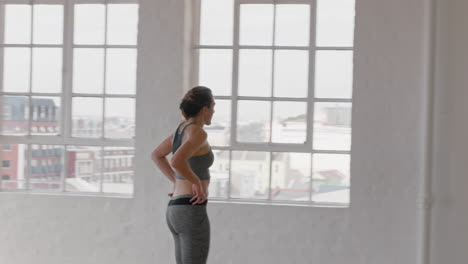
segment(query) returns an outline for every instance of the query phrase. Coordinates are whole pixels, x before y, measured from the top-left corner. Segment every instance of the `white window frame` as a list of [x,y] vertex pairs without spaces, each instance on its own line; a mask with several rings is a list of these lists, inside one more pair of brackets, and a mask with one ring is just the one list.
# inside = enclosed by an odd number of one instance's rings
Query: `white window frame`
[[[58,93],[44,93],[32,92],[30,83],[29,92],[3,92],[3,73],[0,71],[0,96],[25,96],[29,98],[28,132],[26,136],[6,135],[0,135],[0,139],[7,144],[26,144],[28,147],[26,152],[27,160],[32,161],[31,146],[35,144],[46,145],[59,145],[64,147],[64,153],[67,153],[68,146],[80,146],[99,147],[102,158],[105,152],[104,148],[116,146],[135,148],[135,137],[128,139],[119,139],[105,138],[105,105],[103,101],[102,129],[101,138],[88,138],[72,137],[72,97],[79,97],[112,98],[132,98],[136,101],[136,95],[122,94],[105,94],[105,86],[102,94],[72,93],[73,53],[74,48],[104,48],[104,65],[106,62],[106,49],[115,48],[130,48],[138,50],[139,44],[133,45],[109,45],[105,42],[101,45],[81,45],[73,43],[74,31],[74,4],[139,4],[139,0],[1,0],[0,5],[0,18],[5,18],[5,10],[4,5],[8,4],[23,5],[52,4],[63,5],[63,44],[33,44],[33,22],[34,8],[31,8],[31,44],[4,44],[4,19],[0,19],[0,69],[3,68],[4,48],[9,47],[24,47],[28,48],[41,47],[47,47],[62,48],[62,91]],[[38,107],[33,107],[31,98],[36,96],[47,96],[60,98],[61,104],[60,114],[54,108],[55,120],[60,120],[60,134],[55,136],[39,135],[31,135],[31,129],[32,123],[37,120],[33,118],[34,109]],[[100,178],[100,192],[78,192],[79,195],[103,196],[108,195],[133,198],[133,194],[103,192],[103,176],[105,171],[101,169]],[[31,167],[26,166],[25,189],[11,190],[3,190],[10,192],[14,191],[21,192],[41,193],[50,191],[30,190],[30,183]],[[61,173],[62,188],[59,193],[66,194],[76,194],[76,192],[70,192],[66,190],[66,174],[68,170],[68,157],[64,154],[64,167]],[[107,37],[107,8],[105,8],[105,40]],[[104,76],[107,68],[104,66]],[[30,77],[32,72],[32,67],[30,67]],[[42,118],[36,113],[38,119]],[[33,59],[31,54],[31,65]]]
[[[194,0],[192,4],[191,62],[190,81],[191,87],[204,84],[198,83],[199,49],[211,49],[232,50],[232,91],[230,96],[214,96],[215,99],[230,100],[231,104],[230,146],[212,146],[213,150],[229,150],[229,181],[227,189],[227,198],[214,197],[209,199],[225,202],[233,201],[250,203],[273,204],[332,206],[347,207],[349,203],[334,203],[314,202],[312,198],[313,176],[313,154],[345,154],[351,156],[351,150],[314,150],[312,146],[314,123],[314,109],[315,103],[324,103],[328,102],[353,104],[353,99],[315,98],[315,55],[317,51],[325,50],[342,51],[354,51],[354,47],[336,47],[330,46],[324,47],[316,46],[316,32],[317,0],[234,0],[233,31],[232,45],[199,45],[200,28],[201,0]],[[273,200],[271,196],[272,170],[273,157],[270,153],[270,167],[269,181],[270,189],[267,199],[231,198],[231,161],[232,151],[255,151],[271,153],[278,152],[311,153],[311,161],[309,201],[282,201]],[[273,90],[270,97],[238,96],[238,77],[239,49],[294,50],[305,50],[309,52],[308,94],[306,98],[273,97]],[[309,47],[270,45],[239,45],[240,9],[240,4],[305,4],[310,5]],[[272,143],[270,135],[270,142],[254,143],[237,142],[237,105],[239,100],[250,100],[270,102],[305,102],[307,106],[306,140],[304,144]],[[273,105],[270,112],[270,125],[273,119]],[[275,38],[275,24],[273,24],[273,41]],[[274,64],[274,55],[271,62]]]

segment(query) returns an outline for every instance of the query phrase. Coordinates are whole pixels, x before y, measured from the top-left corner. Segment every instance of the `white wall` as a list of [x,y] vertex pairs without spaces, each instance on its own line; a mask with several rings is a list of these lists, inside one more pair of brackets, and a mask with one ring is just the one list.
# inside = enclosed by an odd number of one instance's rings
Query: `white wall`
[[[419,181],[424,172],[425,102],[427,88],[423,75],[425,55],[422,49],[425,39],[426,0],[357,0],[357,9],[353,122],[353,143],[351,209],[222,204],[209,203],[209,211],[212,228],[212,244],[209,263],[245,263],[398,264],[415,264],[417,259]],[[172,239],[165,223],[164,214],[170,185],[157,171],[149,158],[150,153],[156,144],[175,129],[179,116],[176,105],[181,95],[184,84],[184,2],[171,0],[141,0],[141,11],[138,95],[136,180],[135,199],[126,199],[95,197],[67,197],[47,195],[0,194],[0,263],[23,264],[39,263],[52,264],[83,264],[174,263]]]
[[468,76],[467,72],[468,66],[468,33],[467,29],[468,21],[466,14],[468,10],[468,2],[464,0],[437,0],[437,12],[438,39],[436,52],[435,113],[435,136],[433,185],[434,207],[432,213],[431,258],[431,264],[447,263],[454,264],[464,264],[468,262],[468,251],[465,247],[468,243],[468,164],[467,156],[468,142],[467,138],[468,132]]

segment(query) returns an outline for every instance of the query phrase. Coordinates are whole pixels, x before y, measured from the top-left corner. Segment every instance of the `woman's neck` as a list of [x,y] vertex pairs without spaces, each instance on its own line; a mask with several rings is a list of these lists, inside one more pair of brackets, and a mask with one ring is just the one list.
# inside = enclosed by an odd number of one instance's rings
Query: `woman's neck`
[[193,123],[198,125],[202,127],[204,126],[204,123],[202,118],[190,118],[186,120],[189,123]]

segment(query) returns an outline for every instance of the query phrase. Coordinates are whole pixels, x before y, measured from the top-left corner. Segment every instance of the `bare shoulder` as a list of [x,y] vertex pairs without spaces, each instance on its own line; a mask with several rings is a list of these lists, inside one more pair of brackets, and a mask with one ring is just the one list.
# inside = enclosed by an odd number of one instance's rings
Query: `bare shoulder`
[[207,133],[204,129],[197,125],[192,125],[186,128],[186,136],[199,140],[205,141],[207,138]]

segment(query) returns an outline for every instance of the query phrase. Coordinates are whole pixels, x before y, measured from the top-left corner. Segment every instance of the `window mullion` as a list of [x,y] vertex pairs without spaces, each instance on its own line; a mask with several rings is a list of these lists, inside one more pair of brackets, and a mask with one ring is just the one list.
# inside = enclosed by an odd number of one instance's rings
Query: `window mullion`
[[[72,126],[73,125],[72,118],[72,83],[74,52],[73,42],[74,30],[74,4],[70,1],[68,1],[65,6],[64,33],[63,64],[63,85],[62,90],[61,125],[61,129],[62,139],[66,142],[71,138]],[[65,169],[67,169],[67,164],[65,164]]]
[[[0,46],[0,92],[4,91],[3,90],[3,75],[4,69],[3,65],[4,57],[4,48]],[[4,44],[4,27],[5,29],[4,20],[6,19],[0,19],[0,44]],[[3,130],[3,110],[4,112],[3,106],[0,106],[0,139],[3,139],[3,135],[2,137],[1,134]],[[3,18],[5,17],[5,8],[3,3],[1,3],[0,6],[0,17]],[[3,191],[3,186],[2,177],[0,174],[0,191]],[[0,104],[3,104],[4,100],[0,93]],[[1,143],[0,146],[2,146]]]
[[[195,49],[200,43],[200,39],[201,17],[201,1],[191,1],[192,9],[193,10],[192,15],[192,28],[191,32],[192,44],[191,51],[195,50],[195,52],[190,52],[191,56],[191,60],[192,69],[190,75],[190,87],[193,87],[199,84],[199,74],[200,70],[199,66],[200,56],[200,49]],[[184,87],[185,89],[189,87]]]
[[[32,113],[31,109],[33,108],[32,101],[32,73],[33,61],[34,53],[33,55],[34,46],[33,42],[34,36],[34,8],[33,1],[31,0],[30,3],[31,9],[30,16],[31,14],[30,27],[30,40],[31,46],[29,49],[30,58],[29,71],[29,86],[28,97],[29,111],[29,119],[27,123],[27,136],[30,137],[31,135],[31,124],[33,120],[32,119]],[[39,120],[39,115],[38,117]],[[39,114],[39,110],[38,113]]]
[[[271,89],[270,94],[273,98],[274,94],[274,86],[275,62],[275,50],[276,49],[272,48],[271,53],[272,57],[271,62]],[[270,114],[269,131],[270,129],[269,137],[269,141],[271,144],[272,140],[272,136],[273,128],[272,130],[273,120],[273,107],[274,101],[270,103]],[[272,40],[272,44],[274,47],[276,40],[275,41],[276,36],[275,32],[276,24],[276,4],[274,4],[273,7],[273,26],[272,31],[273,29],[272,35],[273,33]]]
[[[129,45],[113,44],[109,45],[105,44],[75,44],[74,47],[77,48],[91,48],[95,49],[100,48],[113,48],[130,49],[134,49],[138,47],[137,45]],[[106,9],[107,11],[107,8]]]
[[[136,98],[136,96],[135,95],[125,94],[109,94],[104,96],[107,98]],[[73,96],[78,97],[91,97],[95,98],[101,95],[97,94],[85,93],[72,93]]]
[[315,92],[315,36],[316,32],[315,28],[316,18],[316,8],[315,4],[310,4],[310,24],[309,55],[309,77],[308,81],[309,83],[308,88],[307,121],[307,139],[306,141],[308,146],[312,149],[313,139],[314,117]]
[[[315,100],[314,102],[315,94],[315,56],[316,28],[317,6],[317,1],[312,1],[310,7],[309,46],[309,83],[308,88],[307,121],[306,146],[312,150],[313,148],[313,142],[314,120]],[[309,200],[312,201],[313,177],[314,166],[313,165],[313,152],[311,156],[309,196]]]
[[[266,50],[270,50],[274,48],[274,49],[279,50],[306,50],[304,51],[310,50],[308,46],[276,46],[270,45],[272,46],[252,45],[239,45],[237,46],[241,49],[247,49]],[[196,45],[192,48],[197,49],[230,49],[233,47],[229,45]],[[349,48],[345,48],[342,47],[337,49],[349,50]]]
[[134,147],[134,139],[108,139],[102,140],[99,138],[84,138],[72,137],[65,139],[58,137],[46,135],[32,135],[29,137],[24,136],[8,135],[2,135],[1,137],[2,141],[7,142],[13,142],[16,144],[31,144],[39,142],[41,144],[47,144],[51,145],[56,144],[66,145],[64,144],[77,145],[107,146],[108,145],[123,147]]
[[[104,37],[104,65],[103,90],[103,94],[101,95],[102,101],[102,113],[101,136],[101,140],[103,140],[104,142],[105,136],[105,119],[106,115],[105,110],[106,102],[105,97],[107,85],[106,86],[107,66],[107,46],[108,18],[108,0],[104,0],[105,10],[104,17],[105,15]],[[103,193],[103,172],[102,170],[100,174],[99,189],[99,193]],[[105,155],[104,146],[102,146],[101,148],[100,146],[101,155],[104,159]]]
[[[103,75],[104,73],[103,80],[103,92],[101,96],[102,100],[102,113],[101,134],[101,139],[104,140],[105,136],[105,130],[106,104],[107,101],[105,97],[107,85],[106,86],[107,66],[107,47],[105,47],[104,50],[104,70]],[[104,0],[105,9],[104,16],[105,21],[104,32],[104,45],[107,45],[107,41],[108,21],[108,7],[107,0]],[[102,192],[102,189],[99,191]]]
[[[271,62],[272,62],[271,69],[271,95],[273,98],[274,94],[274,90],[275,84],[274,85],[275,63],[275,51],[274,46],[273,48],[271,53],[272,57]],[[272,152],[268,152],[269,160],[269,167],[268,194],[268,200],[272,200],[271,188],[272,186]],[[270,145],[272,143],[273,125],[273,109],[274,101],[270,102],[270,113],[269,132],[270,130],[269,137],[269,141]],[[272,43],[273,47],[276,42],[276,4],[274,4],[273,7],[273,26],[272,30],[273,30]]]
[[[237,100],[238,92],[238,85],[239,63],[239,50],[240,14],[240,0],[234,0],[234,10],[233,37],[233,49],[232,76],[232,85],[231,118],[231,128],[230,147],[237,145],[237,108],[238,104]],[[229,151],[229,176],[228,193],[227,195],[228,199],[231,199],[231,195],[232,187],[231,189],[232,179],[232,151]]]
[[16,48],[14,47],[30,48],[34,47],[43,48],[53,48],[62,47],[62,45],[60,44],[4,44],[0,43],[0,47],[11,47]]
[[239,43],[240,21],[240,0],[234,0],[234,15],[233,50],[233,67],[232,90],[231,117],[231,131],[230,146],[237,146],[237,118],[238,96],[238,86],[239,64]]
[[[0,69],[3,69],[1,70],[0,71],[0,92],[4,91],[3,90],[3,77],[4,69],[3,65],[4,61],[4,48],[2,47],[0,47]],[[4,44],[4,33],[5,25],[4,20],[6,19],[0,19],[0,44]],[[5,6],[2,2],[2,4],[0,4],[0,16],[1,18],[5,18]],[[0,108],[0,114],[2,114],[3,110],[4,109]],[[0,130],[1,128],[1,123],[0,125]],[[3,119],[1,115],[0,117]],[[1,189],[1,185],[0,187]]]
[[343,99],[327,98],[315,98],[314,101],[315,103],[320,102],[325,102],[342,103],[352,103],[352,99]]
[[353,47],[345,47],[331,46],[325,47],[319,46],[315,46],[316,50],[323,50],[340,51],[352,51],[353,49]]
[[[63,39],[63,45],[62,56],[63,60],[62,65],[62,91],[60,95],[62,104],[60,118],[60,137],[63,143],[69,135],[69,131],[71,116],[71,85],[72,65],[71,67],[73,49],[72,45],[73,39],[73,3],[70,1],[65,1],[63,10],[64,14]],[[68,171],[68,154],[67,156],[68,145],[63,145],[63,157],[62,159],[63,165],[61,173],[61,183],[62,181],[61,191],[66,193],[66,175]]]
[[254,143],[238,142],[235,147],[230,148],[234,150],[257,151],[262,151],[271,152],[269,151],[278,152],[284,151],[310,153],[311,151],[310,147],[304,144],[277,143],[267,143],[269,142],[261,143]]

